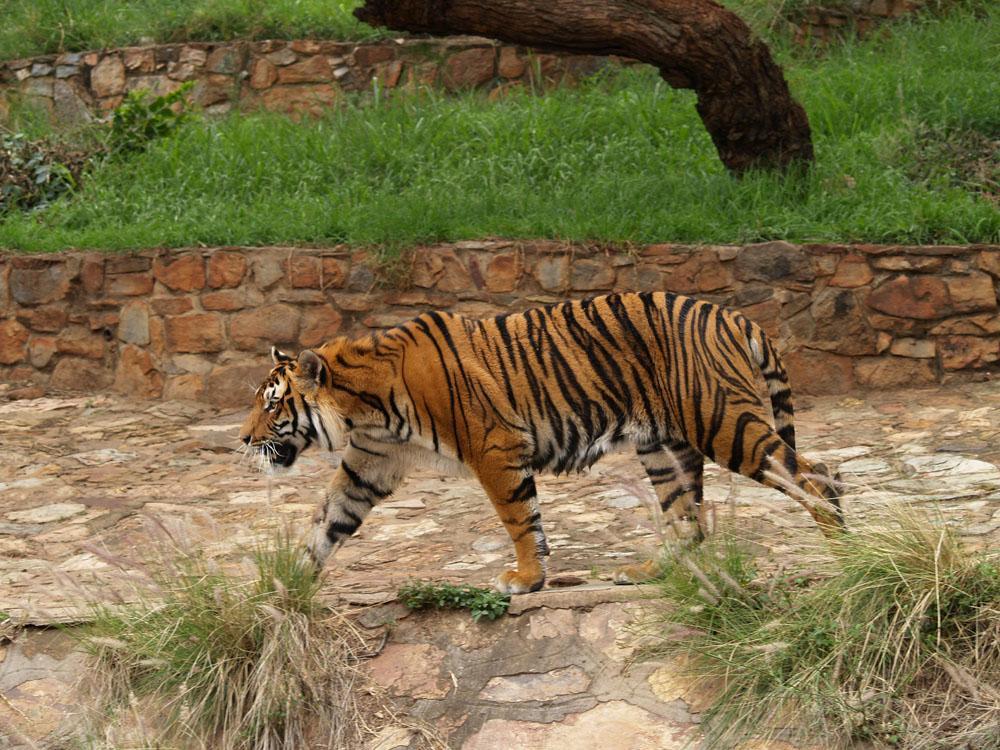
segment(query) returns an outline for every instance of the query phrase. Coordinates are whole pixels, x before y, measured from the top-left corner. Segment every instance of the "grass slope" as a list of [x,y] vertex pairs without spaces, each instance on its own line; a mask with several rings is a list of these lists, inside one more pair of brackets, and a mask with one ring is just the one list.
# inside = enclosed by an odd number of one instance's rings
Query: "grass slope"
[[374,38],[385,34],[355,20],[350,12],[361,3],[351,0],[0,0],[0,60],[66,51],[74,51],[131,45],[150,41],[161,42],[310,37],[360,40]]
[[637,241],[742,242],[780,238],[794,241],[963,242],[1000,240],[1000,211],[968,185],[966,166],[938,143],[995,143],[1000,129],[1000,76],[994,63],[1000,33],[996,9],[983,17],[961,12],[940,21],[902,24],[888,40],[848,44],[813,60],[780,53],[790,84],[811,118],[818,161],[808,174],[788,177],[760,173],[734,180],[723,169],[694,108],[693,94],[671,90],[646,69],[612,74],[605,80],[539,97],[520,92],[494,104],[479,96],[400,95],[341,107],[322,120],[296,124],[277,116],[234,117],[217,122],[197,121],[130,160],[97,168],[79,194],[38,214],[9,216],[0,226],[0,247],[39,251],[80,247],[113,249],[180,245],[350,242],[398,247],[421,242],[495,236]]

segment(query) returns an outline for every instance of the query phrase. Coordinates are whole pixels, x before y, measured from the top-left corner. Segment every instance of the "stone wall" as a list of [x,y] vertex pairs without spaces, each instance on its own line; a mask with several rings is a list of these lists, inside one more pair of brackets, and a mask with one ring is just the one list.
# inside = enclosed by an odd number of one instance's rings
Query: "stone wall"
[[340,333],[357,334],[397,324],[431,308],[479,316],[613,290],[661,290],[688,293],[742,309],[778,338],[797,391],[836,394],[857,388],[926,385],[956,374],[986,376],[1000,358],[1000,312],[997,304],[1000,246],[930,247],[759,244],[742,247],[654,245],[624,251],[547,241],[525,242],[489,241],[427,247],[412,252],[404,281],[381,282],[377,266],[365,253],[343,249],[239,248],[160,250],[128,254],[69,253],[31,256],[0,255],[0,381],[12,395],[39,395],[47,389],[91,391],[109,388],[137,397],[198,399],[221,405],[241,405],[269,363],[266,353],[273,343],[295,350],[316,345]]
[[[128,48],[103,52],[69,53],[0,63],[0,94],[15,92],[63,123],[85,122],[118,106],[126,92],[143,89],[162,95],[178,89],[184,81],[194,81],[192,100],[210,114],[259,109],[291,113],[317,113],[335,103],[345,92],[427,86],[453,91],[477,88],[490,90],[495,96],[514,86],[542,87],[578,79],[607,65],[610,58],[538,53],[476,37],[458,37],[441,40],[391,40],[361,44],[314,40],[171,44]],[[0,117],[2,112],[4,96],[0,96]]]
[[[126,92],[143,88],[160,95],[176,90],[184,81],[195,81],[193,101],[210,113],[259,109],[292,113],[315,113],[336,103],[345,91],[371,91],[375,80],[380,88],[432,86],[447,90],[484,89],[497,96],[514,86],[530,86],[538,89],[578,80],[609,64],[631,63],[621,58],[540,53],[475,37],[457,37],[442,39],[400,39],[361,44],[312,40],[171,44],[43,56],[0,63],[0,120],[12,92],[46,111],[61,124],[83,123],[116,107]],[[878,22],[896,17],[923,5],[923,0],[855,0],[836,9],[807,8],[788,21],[799,42],[826,41],[852,28],[865,34]]]

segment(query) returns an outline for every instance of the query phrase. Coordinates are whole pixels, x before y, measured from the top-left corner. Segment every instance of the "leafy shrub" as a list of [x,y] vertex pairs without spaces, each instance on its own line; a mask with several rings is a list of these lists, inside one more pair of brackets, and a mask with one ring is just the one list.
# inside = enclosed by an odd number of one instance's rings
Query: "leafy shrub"
[[144,150],[148,144],[155,140],[168,136],[183,124],[188,117],[188,102],[186,97],[193,84],[189,81],[183,84],[176,90],[167,94],[151,98],[147,90],[138,90],[128,93],[121,104],[113,112],[109,141],[112,153],[127,154]]
[[59,160],[58,150],[44,141],[29,140],[23,133],[0,134],[0,216],[15,210],[39,210],[45,208],[62,195],[72,190],[78,184],[71,167]]
[[399,591],[400,601],[410,609],[468,609],[474,621],[478,621],[482,618],[493,620],[503,615],[509,606],[510,597],[491,590],[466,585],[438,584],[427,582],[416,582],[402,587]]

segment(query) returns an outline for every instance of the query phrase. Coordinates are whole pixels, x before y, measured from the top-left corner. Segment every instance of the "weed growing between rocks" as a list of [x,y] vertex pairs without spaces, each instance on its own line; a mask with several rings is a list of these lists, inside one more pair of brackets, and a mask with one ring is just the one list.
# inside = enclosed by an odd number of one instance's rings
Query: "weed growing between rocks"
[[404,605],[413,610],[428,609],[468,609],[474,622],[484,618],[491,620],[497,619],[506,612],[510,602],[510,597],[491,590],[467,585],[456,585],[444,583],[437,584],[429,582],[414,582],[399,589],[399,599]]
[[666,563],[661,585],[664,606],[653,618],[662,636],[651,652],[684,657],[694,677],[717,692],[703,724],[708,746],[726,748],[752,737],[782,738],[836,747],[857,740],[916,750],[1000,747],[1000,554],[968,554],[951,530],[912,509],[898,509],[879,522],[859,529],[832,545],[816,572],[759,578],[749,557],[732,538],[723,536]]
[[[255,552],[250,580],[225,573],[198,551],[179,551],[175,536],[160,523],[157,527],[171,543],[172,552],[147,563],[113,561],[124,569],[142,571],[147,579],[136,586],[137,603],[99,607],[81,639],[94,661],[93,692],[100,710],[89,735],[87,747],[208,747],[226,750],[278,750],[284,748],[359,748],[386,723],[408,724],[396,716],[384,696],[369,683],[360,664],[368,648],[360,632],[343,613],[328,609],[316,600],[320,584],[289,534],[282,534]],[[431,748],[440,746],[432,734],[414,726]]]

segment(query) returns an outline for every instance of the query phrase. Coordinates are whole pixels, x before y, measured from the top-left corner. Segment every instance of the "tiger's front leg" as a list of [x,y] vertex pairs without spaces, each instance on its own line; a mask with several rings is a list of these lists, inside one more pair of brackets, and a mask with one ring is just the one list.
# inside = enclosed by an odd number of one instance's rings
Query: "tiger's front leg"
[[488,467],[477,471],[478,477],[514,544],[517,558],[517,570],[504,572],[494,580],[494,586],[500,593],[511,594],[538,591],[544,584],[546,575],[544,559],[549,553],[541,522],[534,479],[532,475],[505,467],[492,469]]
[[313,527],[307,547],[309,555],[317,570],[321,571],[328,557],[361,526],[364,519],[375,505],[392,494],[402,481],[404,468],[400,461],[379,450],[377,445],[362,444],[352,440],[347,449],[321,504],[313,517]]

